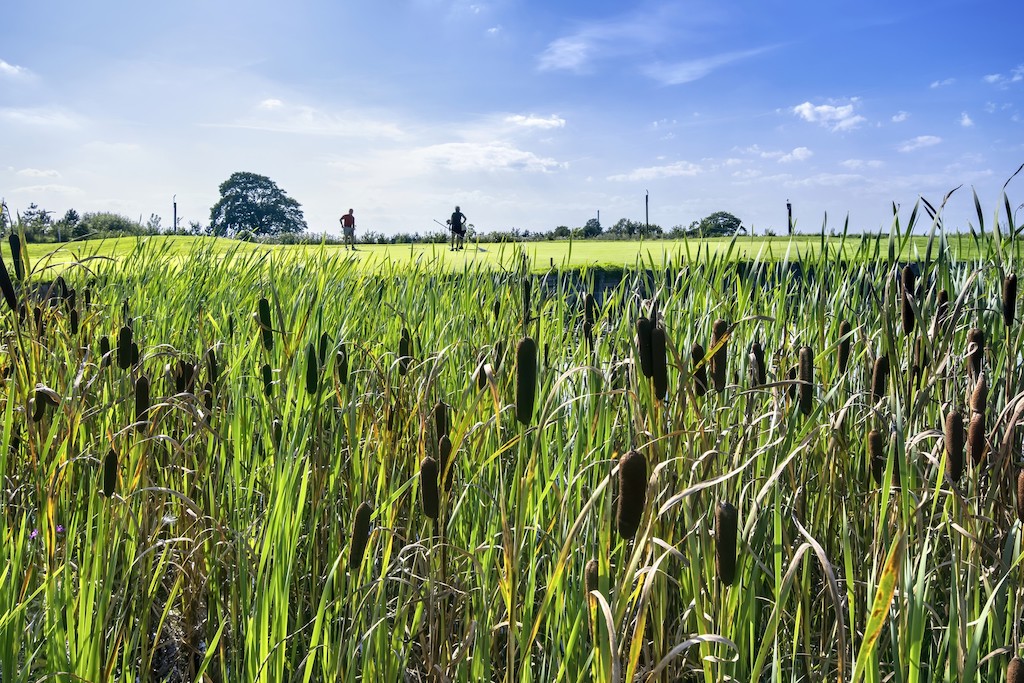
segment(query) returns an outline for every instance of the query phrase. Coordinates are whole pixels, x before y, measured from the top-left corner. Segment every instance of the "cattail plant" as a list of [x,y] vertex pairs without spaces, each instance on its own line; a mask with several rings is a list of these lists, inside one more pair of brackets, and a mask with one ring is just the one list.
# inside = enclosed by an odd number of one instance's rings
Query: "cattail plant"
[[703,362],[705,358],[705,349],[698,343],[694,343],[691,348],[691,360],[693,369],[694,391],[697,396],[701,396],[708,392],[707,364]]
[[401,333],[399,344],[399,364],[398,366],[399,374],[404,376],[408,371],[412,358],[412,339],[411,334],[407,328],[403,326]]
[[435,403],[432,410],[435,426],[435,433],[437,438],[448,437],[450,428],[449,419],[449,406],[440,400]]
[[274,341],[271,320],[271,313],[269,301],[265,297],[261,297],[258,303],[258,321],[261,332],[262,343],[265,349],[269,352],[273,350]]
[[730,502],[722,502],[716,507],[715,518],[715,556],[718,578],[723,585],[732,586],[736,575],[738,515],[737,509]]
[[70,312],[69,317],[70,331],[73,336],[77,335],[79,331],[79,315],[77,310],[73,309]]
[[729,324],[720,318],[713,322],[711,348],[721,345],[713,354],[710,361],[712,377],[716,392],[721,393],[725,389],[727,378],[727,335],[729,331]]
[[420,470],[421,501],[424,515],[434,520],[438,519],[439,511],[438,468],[438,463],[434,458],[427,456],[421,461]]
[[599,590],[599,583],[600,579],[599,568],[599,562],[595,559],[591,559],[585,564],[584,576],[585,597],[595,590]]
[[531,317],[531,279],[527,276],[522,279],[521,287],[522,293],[522,324],[524,337],[527,336],[528,328]]
[[654,325],[651,334],[652,374],[654,394],[657,399],[664,401],[668,392],[668,379],[666,330],[663,325]]
[[624,454],[619,460],[619,485],[617,513],[616,517],[618,533],[624,538],[631,539],[636,535],[643,516],[646,501],[647,477],[647,464],[645,456],[634,449]]
[[453,448],[450,439],[446,434],[439,438],[438,447],[438,460],[439,472],[444,478],[444,485],[446,493],[451,491],[454,475],[454,465],[451,460],[451,456]]
[[135,386],[135,422],[142,423],[148,421],[148,412],[150,408],[150,381],[146,375],[141,375],[136,379]]
[[761,345],[758,341],[754,341],[751,345],[749,354],[751,382],[754,387],[763,386],[766,382],[766,372],[763,349]]
[[969,330],[967,338],[967,350],[969,363],[968,368],[969,377],[974,380],[979,377],[981,372],[985,343],[985,337],[984,333],[981,329],[974,327]]
[[208,419],[213,412],[213,400],[214,388],[212,382],[208,382],[204,385],[203,392],[204,407]]
[[206,353],[206,359],[209,382],[216,385],[219,374],[219,369],[216,352],[214,347],[210,347]]
[[970,397],[970,406],[972,412],[984,416],[986,411],[987,401],[989,390],[986,375],[983,371],[978,377]]
[[335,357],[335,369],[339,382],[343,385],[347,385],[348,373],[348,359],[347,346],[345,343],[341,343]]
[[1002,308],[1004,324],[1007,328],[1011,327],[1014,321],[1015,316],[1017,292],[1017,279],[1015,274],[1009,274],[1003,279],[1002,298]]
[[584,315],[583,332],[590,349],[593,350],[594,346],[594,331],[596,316],[596,301],[592,293],[588,292],[584,298]]
[[109,356],[111,349],[109,337],[105,335],[100,338],[99,344],[100,348],[101,367],[106,367],[110,365],[110,356]]
[[1020,657],[1015,655],[1010,661],[1007,668],[1006,683],[1024,683],[1024,661]]
[[517,346],[516,354],[517,358],[516,371],[516,412],[517,418],[523,425],[528,425],[532,419],[537,383],[537,347],[535,341],[530,337],[523,337]]
[[371,517],[373,510],[369,503],[364,501],[358,507],[355,513],[353,524],[350,544],[349,569],[358,571],[361,564],[369,538]]
[[325,331],[320,335],[318,353],[319,351],[319,365],[322,367],[326,365],[327,352],[330,344],[330,337]]
[[869,431],[867,438],[867,447],[869,464],[874,478],[877,484],[881,484],[883,479],[885,467],[888,459],[887,454],[887,444],[885,435],[878,430],[874,429]]
[[103,467],[103,495],[108,498],[113,497],[116,491],[117,476],[118,470],[118,461],[116,452],[111,448],[108,452],[104,460]]
[[647,317],[641,316],[636,322],[636,339],[642,375],[648,378],[652,378],[654,362],[651,336],[653,325],[651,320]]
[[901,276],[901,310],[902,328],[905,335],[909,335],[913,332],[915,323],[912,303],[912,299],[914,295],[915,274],[911,266],[907,265],[902,269]]
[[7,304],[11,311],[17,314],[19,310],[15,290],[8,271],[2,257],[0,257],[0,289]]
[[971,417],[968,428],[967,437],[967,446],[968,452],[975,466],[980,466],[985,458],[987,446],[985,431],[985,415],[974,413]]
[[844,320],[840,323],[839,330],[839,334],[840,340],[838,348],[838,374],[841,376],[845,375],[848,365],[850,354],[852,335],[851,336],[852,326],[849,321]]
[[138,365],[140,361],[140,349],[137,343],[133,341],[131,345],[131,365]]
[[800,411],[806,416],[812,412],[814,387],[813,382],[813,352],[809,346],[802,346],[799,351],[798,375],[799,383],[799,403]]
[[943,439],[948,462],[950,478],[954,483],[958,482],[963,472],[965,439],[963,417],[958,410],[954,409],[948,413],[944,422]]
[[117,358],[118,367],[123,370],[130,368],[132,364],[132,351],[133,335],[131,327],[126,325],[121,327],[118,337]]
[[20,282],[24,282],[25,274],[23,259],[22,245],[20,237],[18,233],[12,232],[9,237],[9,242],[11,250],[14,269],[16,278]]
[[871,383],[871,393],[873,402],[877,402],[887,395],[887,386],[890,367],[888,357],[883,355],[876,358],[873,368]]
[[307,394],[315,395],[319,387],[319,362],[317,354],[317,350],[312,343],[307,344],[305,382]]
[[266,397],[270,397],[273,391],[272,382],[273,378],[271,365],[267,363],[264,363],[261,369],[261,373],[264,387],[264,394]]

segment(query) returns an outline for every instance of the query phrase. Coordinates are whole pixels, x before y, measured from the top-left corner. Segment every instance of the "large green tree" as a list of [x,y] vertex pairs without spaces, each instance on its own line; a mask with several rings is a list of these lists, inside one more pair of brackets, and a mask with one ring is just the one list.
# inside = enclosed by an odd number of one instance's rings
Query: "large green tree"
[[741,220],[728,212],[718,211],[702,219],[691,226],[690,235],[705,237],[711,237],[730,236],[738,233],[745,234],[745,230],[742,226]]
[[304,232],[307,227],[300,204],[266,176],[247,172],[235,172],[219,186],[220,198],[211,210],[209,231],[214,235],[229,236],[245,231],[255,235],[275,235]]

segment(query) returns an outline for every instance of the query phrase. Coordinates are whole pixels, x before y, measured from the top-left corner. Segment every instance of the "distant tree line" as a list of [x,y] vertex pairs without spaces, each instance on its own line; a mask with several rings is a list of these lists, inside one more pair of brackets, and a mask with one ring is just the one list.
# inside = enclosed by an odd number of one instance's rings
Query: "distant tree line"
[[[12,228],[21,231],[29,242],[53,242],[135,235],[178,234],[207,235],[285,244],[303,243],[340,242],[340,236],[309,232],[300,204],[266,176],[248,172],[235,172],[219,186],[220,198],[211,209],[209,224],[190,221],[186,229],[163,231],[161,217],[152,213],[146,222],[110,212],[80,213],[69,208],[61,218],[33,203],[13,219],[7,211],[0,212],[0,232]],[[658,225],[622,218],[607,229],[594,217],[577,227],[558,226],[549,231],[533,231],[514,228],[479,231],[470,223],[467,238],[474,241],[490,243],[575,239],[594,240],[669,239],[730,236],[747,232],[739,218],[720,210],[687,226],[677,225],[667,230]],[[443,243],[449,240],[451,234],[442,230],[387,235],[373,230],[361,230],[356,232],[358,242],[380,244]]]

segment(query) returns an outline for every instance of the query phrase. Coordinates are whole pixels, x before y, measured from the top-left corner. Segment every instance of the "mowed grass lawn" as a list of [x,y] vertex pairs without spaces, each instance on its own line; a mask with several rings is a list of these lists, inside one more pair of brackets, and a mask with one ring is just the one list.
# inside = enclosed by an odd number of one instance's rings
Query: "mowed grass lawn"
[[[529,258],[532,270],[542,272],[550,268],[573,269],[596,267],[615,269],[640,265],[657,266],[686,261],[714,259],[774,261],[815,259],[824,246],[834,258],[841,250],[846,259],[872,261],[889,254],[890,236],[827,237],[824,241],[820,235],[799,235],[791,237],[749,237],[678,240],[618,241],[551,241],[497,244],[468,244],[463,251],[451,252],[446,244],[384,245],[360,244],[355,254],[337,245],[264,245],[221,238],[178,236],[132,237],[53,244],[30,244],[27,253],[34,267],[59,270],[68,263],[94,258],[121,258],[143,247],[152,255],[154,251],[171,263],[186,257],[197,249],[208,248],[224,254],[256,252],[301,259],[313,256],[336,256],[353,259],[362,267],[376,269],[385,266],[417,263],[454,271],[479,267],[501,270],[515,268],[522,252]],[[928,247],[928,236],[893,238],[893,248],[905,262],[923,260]],[[954,258],[974,258],[980,252],[979,245],[970,235],[952,235],[947,238]]]

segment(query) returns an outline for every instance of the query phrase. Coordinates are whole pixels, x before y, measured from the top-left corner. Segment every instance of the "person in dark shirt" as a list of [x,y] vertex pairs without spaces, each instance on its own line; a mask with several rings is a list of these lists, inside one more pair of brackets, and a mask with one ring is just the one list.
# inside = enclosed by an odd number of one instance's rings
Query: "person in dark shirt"
[[450,250],[459,250],[464,249],[464,239],[466,232],[466,217],[457,205],[448,222],[452,231],[452,245]]
[[351,243],[352,250],[356,250],[354,238],[355,222],[354,213],[354,209],[349,209],[348,213],[343,215],[340,219],[340,222],[343,228],[344,243],[346,250]]

